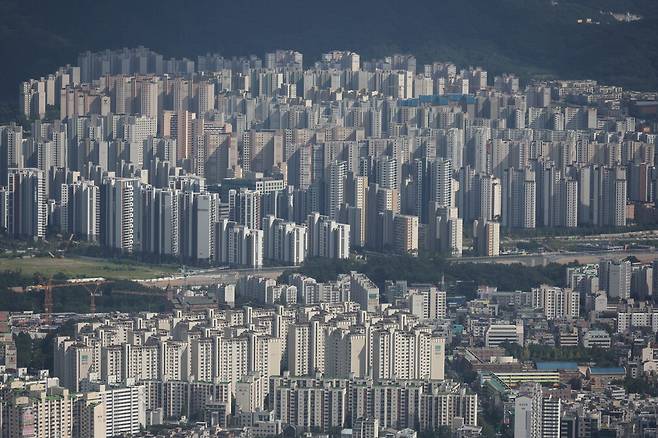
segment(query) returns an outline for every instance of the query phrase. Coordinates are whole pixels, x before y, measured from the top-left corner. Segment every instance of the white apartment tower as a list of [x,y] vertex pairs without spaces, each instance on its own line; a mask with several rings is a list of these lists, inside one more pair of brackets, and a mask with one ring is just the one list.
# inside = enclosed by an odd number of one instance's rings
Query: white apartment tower
[[262,267],[264,255],[263,247],[264,241],[264,231],[256,229],[251,229],[247,227],[225,219],[220,219],[216,225],[217,229],[215,233],[217,241],[215,258],[219,263],[238,266],[246,266],[254,268]]
[[149,79],[151,80],[146,80],[141,83],[140,102],[140,111],[142,115],[157,120],[159,112],[159,84],[157,79]]
[[476,220],[474,223],[474,230],[473,234],[474,238],[474,246],[478,256],[492,257],[500,255],[500,223],[491,221],[481,220]]
[[281,262],[292,265],[299,265],[304,261],[307,251],[307,230],[306,226],[302,226],[276,218],[271,214],[263,218],[262,228],[264,237],[264,258]]
[[334,161],[328,166],[326,202],[326,211],[329,218],[334,220],[338,219],[338,215],[341,205],[345,202],[346,190],[345,190],[347,171],[347,163],[344,161]]
[[328,217],[315,212],[310,214],[307,219],[308,241],[308,255],[314,257],[336,258],[343,259],[349,258],[350,250],[350,225],[338,223]]
[[579,317],[580,302],[580,293],[567,288],[553,287],[546,285],[542,285],[538,288],[532,288],[533,300],[533,307],[537,309],[542,309],[548,320],[567,318],[576,319]]
[[96,240],[99,238],[100,230],[100,188],[91,181],[84,180],[68,184],[61,185],[61,198],[59,214],[59,225],[62,232],[68,234],[73,233],[78,239]]
[[27,237],[37,239],[45,238],[47,223],[46,186],[45,175],[42,170],[30,168],[9,168],[8,176],[7,194],[8,198],[7,209],[8,227],[7,232],[14,237]]
[[101,242],[104,246],[129,253],[137,249],[139,242],[139,194],[140,186],[138,178],[107,178],[101,187],[101,228],[100,232]]
[[452,182],[452,164],[450,160],[438,159],[430,163],[430,201],[435,203],[441,207],[452,207],[454,204],[454,196]]

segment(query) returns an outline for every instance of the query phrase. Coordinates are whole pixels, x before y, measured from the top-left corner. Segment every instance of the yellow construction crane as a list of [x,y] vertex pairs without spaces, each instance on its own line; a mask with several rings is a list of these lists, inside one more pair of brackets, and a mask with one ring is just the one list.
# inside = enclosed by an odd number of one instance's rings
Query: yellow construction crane
[[112,282],[103,278],[73,279],[61,283],[53,284],[53,278],[51,277],[47,279],[44,278],[40,285],[30,286],[25,291],[34,290],[42,290],[44,293],[44,320],[50,322],[52,318],[53,308],[53,290],[57,288],[72,287],[80,286],[89,292],[90,300],[90,312],[95,314],[96,308],[95,298],[103,295],[100,291],[101,286]]

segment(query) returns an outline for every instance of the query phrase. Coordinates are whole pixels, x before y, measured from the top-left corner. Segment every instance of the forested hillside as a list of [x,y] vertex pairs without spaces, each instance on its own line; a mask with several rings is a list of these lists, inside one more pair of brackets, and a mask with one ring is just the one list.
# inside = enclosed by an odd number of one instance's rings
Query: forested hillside
[[[435,60],[450,60],[457,63],[482,65],[493,72],[516,71],[524,76],[543,75],[571,78],[589,77],[638,89],[658,88],[658,2],[653,0],[359,0],[322,2],[315,0],[196,0],[190,1],[156,0],[123,0],[101,1],[77,0],[0,0],[0,101],[15,103],[19,81],[25,78],[47,74],[60,64],[74,62],[79,51],[142,45],[150,47],[168,56],[193,56],[210,51],[225,55],[258,54],[277,48],[292,48],[303,52],[309,62],[328,49],[352,49],[369,58],[400,51],[415,53],[420,63]],[[628,23],[615,21],[607,12],[628,12],[641,15],[644,19]],[[578,20],[587,18],[601,24],[578,24]]]

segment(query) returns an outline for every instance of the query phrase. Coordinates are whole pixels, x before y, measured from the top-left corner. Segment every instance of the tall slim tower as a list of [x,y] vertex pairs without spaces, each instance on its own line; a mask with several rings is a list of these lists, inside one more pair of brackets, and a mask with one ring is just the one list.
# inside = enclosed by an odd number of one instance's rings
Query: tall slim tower
[[47,220],[46,189],[44,172],[38,169],[28,168],[9,168],[8,173],[8,233],[14,237],[44,238],[46,233]]
[[138,197],[139,185],[139,178],[108,178],[101,187],[101,245],[129,253],[134,251],[137,247],[139,234],[139,201]]
[[158,115],[158,101],[159,89],[157,80],[153,79],[142,82],[141,86],[140,103],[141,114],[151,118],[157,119]]
[[452,181],[452,164],[450,160],[445,160],[440,158],[430,163],[430,181],[429,200],[441,207],[451,207],[454,205]]
[[345,201],[345,185],[347,173],[347,163],[344,161],[334,161],[328,166],[326,183],[327,187],[326,194],[326,212],[330,219],[337,220],[340,207]]

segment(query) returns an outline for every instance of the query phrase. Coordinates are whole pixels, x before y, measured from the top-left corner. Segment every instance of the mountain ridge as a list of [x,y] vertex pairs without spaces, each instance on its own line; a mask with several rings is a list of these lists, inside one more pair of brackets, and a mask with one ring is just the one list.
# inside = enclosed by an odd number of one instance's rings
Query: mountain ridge
[[[591,78],[636,89],[658,89],[658,2],[646,0],[468,0],[457,2],[442,0],[336,0],[327,4],[300,0],[243,0],[236,2],[221,0],[197,0],[183,4],[170,0],[91,2],[80,0],[53,2],[42,0],[0,0],[0,55],[9,61],[0,70],[0,101],[15,102],[20,81],[49,74],[60,65],[75,63],[77,52],[144,45],[167,56],[196,58],[201,53],[216,52],[226,56],[258,54],[278,48],[290,48],[304,52],[306,63],[312,63],[322,52],[332,49],[353,49],[368,58],[400,52],[416,54],[419,64],[434,61],[451,61],[461,65],[482,65],[494,74],[506,71],[518,73],[523,77]],[[627,23],[615,21],[607,12],[628,12],[643,16],[643,20]],[[602,24],[578,24],[577,20],[588,18]]]

